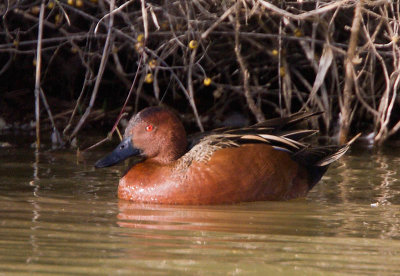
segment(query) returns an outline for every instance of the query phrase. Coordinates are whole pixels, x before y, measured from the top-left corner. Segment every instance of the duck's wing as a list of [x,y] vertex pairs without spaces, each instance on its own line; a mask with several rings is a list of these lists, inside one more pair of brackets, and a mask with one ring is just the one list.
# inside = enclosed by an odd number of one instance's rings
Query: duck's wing
[[[298,112],[287,117],[270,119],[253,125],[248,127],[238,128],[224,127],[205,132],[192,135],[188,137],[189,150],[190,149],[200,142],[204,138],[210,136],[218,137],[219,136],[229,136],[235,138],[242,137],[243,142],[251,143],[252,139],[254,141],[261,139],[257,136],[270,134],[272,135],[285,138],[292,140],[299,141],[318,132],[315,130],[287,130],[295,125],[310,118],[321,114],[323,112]],[[280,139],[269,137],[273,140],[280,140]]]
[[324,112],[311,112],[301,111],[303,112],[298,112],[293,114],[286,117],[269,119],[265,121],[255,124],[250,127],[254,128],[265,127],[274,129],[275,130],[281,130],[289,128],[303,121],[305,121],[312,117],[317,116],[323,113]]
[[262,131],[259,131],[253,128],[248,128],[233,132],[230,131],[222,133],[216,133],[208,135],[199,140],[193,147],[200,147],[203,145],[211,146],[215,149],[231,147],[238,147],[245,144],[267,144],[278,150],[282,150],[287,152],[291,155],[308,147],[308,144],[301,142],[301,139],[315,133],[316,131],[295,130],[282,132],[283,135],[277,135]]
[[232,147],[237,147],[246,144],[264,143],[269,145],[278,150],[286,151],[293,159],[304,166],[309,167],[326,167],[333,162],[337,160],[346,153],[350,146],[359,135],[358,135],[346,144],[341,146],[312,146],[307,143],[303,142],[304,139],[318,132],[315,130],[290,130],[291,127],[314,116],[321,114],[321,112],[300,112],[287,117],[268,120],[264,122],[253,125],[249,127],[232,129],[233,128],[223,128],[214,130],[206,133],[202,133],[192,144],[191,148],[206,148],[204,145],[210,146],[214,150],[221,148]]
[[[307,145],[295,140],[270,134],[256,133],[254,129],[250,132],[241,132],[240,134],[224,133],[211,134],[203,137],[189,149],[187,153],[180,158],[179,168],[186,168],[194,161],[201,162],[205,162],[209,160],[214,152],[220,149],[226,148],[239,147],[245,144],[267,144],[278,150],[286,151],[290,156],[308,146]],[[290,136],[290,132],[286,134]]]

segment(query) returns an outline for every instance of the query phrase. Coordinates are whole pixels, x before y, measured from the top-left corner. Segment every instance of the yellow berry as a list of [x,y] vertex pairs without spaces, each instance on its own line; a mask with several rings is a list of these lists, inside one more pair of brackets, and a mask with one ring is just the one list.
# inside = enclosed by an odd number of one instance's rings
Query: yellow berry
[[156,60],[153,59],[149,61],[149,65],[151,69],[154,69],[157,65],[157,64]]
[[37,60],[35,59],[33,59],[32,63],[34,64],[32,65],[36,67],[37,63]]
[[50,1],[47,6],[48,9],[53,9],[54,7],[54,2],[52,1]]
[[294,34],[296,37],[300,37],[303,36],[302,31],[301,30],[297,28],[296,30],[295,28]]
[[396,44],[399,40],[399,36],[397,35],[395,35],[391,38],[393,43]]
[[203,80],[203,84],[206,86],[209,86],[210,85],[212,81],[211,78],[207,77]]
[[17,47],[19,46],[19,41],[18,40],[14,40],[13,43],[14,46]]
[[77,54],[78,50],[76,47],[72,47],[71,49],[71,53],[75,54],[76,52]]
[[73,0],[67,0],[67,4],[73,6],[75,1]]
[[149,84],[153,82],[153,75],[150,73],[148,73],[145,78],[145,82]]
[[279,54],[278,50],[274,49],[273,49],[271,53],[272,53],[273,56],[277,56]]
[[142,42],[144,37],[144,35],[143,34],[139,34],[137,37],[137,42]]
[[282,67],[280,67],[279,73],[280,71],[280,76],[283,77],[285,76],[285,69],[282,65]]
[[198,42],[195,40],[191,40],[189,43],[189,48],[192,49],[196,49],[198,46]]
[[75,5],[75,6],[79,8],[83,7],[83,1],[81,0],[76,0]]

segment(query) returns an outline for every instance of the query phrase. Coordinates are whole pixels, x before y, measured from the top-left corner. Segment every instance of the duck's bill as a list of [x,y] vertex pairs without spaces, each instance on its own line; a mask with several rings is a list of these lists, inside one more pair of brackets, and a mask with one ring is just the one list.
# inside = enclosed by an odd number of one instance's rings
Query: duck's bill
[[124,139],[123,139],[121,143],[108,155],[99,160],[95,163],[95,168],[100,168],[112,166],[132,156],[137,156],[141,154],[141,151],[133,146],[131,139],[128,137]]

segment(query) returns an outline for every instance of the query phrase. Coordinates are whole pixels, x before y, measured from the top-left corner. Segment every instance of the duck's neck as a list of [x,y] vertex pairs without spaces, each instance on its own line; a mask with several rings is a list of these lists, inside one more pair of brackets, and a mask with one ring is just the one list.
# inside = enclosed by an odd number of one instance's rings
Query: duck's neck
[[166,140],[168,141],[162,141],[160,145],[160,149],[158,154],[150,159],[154,161],[161,164],[166,165],[171,164],[175,162],[182,156],[186,153],[187,149],[187,143],[186,136],[182,136],[180,137],[174,137],[171,139]]
[[183,154],[178,154],[171,152],[168,153],[160,154],[154,157],[149,159],[150,160],[154,162],[158,163],[162,165],[167,165],[172,164],[178,160],[182,155]]

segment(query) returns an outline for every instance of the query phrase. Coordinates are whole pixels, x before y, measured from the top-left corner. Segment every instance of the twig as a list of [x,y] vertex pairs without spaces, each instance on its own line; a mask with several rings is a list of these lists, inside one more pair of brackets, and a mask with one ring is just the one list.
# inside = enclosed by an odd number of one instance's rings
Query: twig
[[45,1],[43,0],[41,1],[39,18],[38,35],[37,47],[36,62],[35,85],[35,108],[36,130],[36,150],[39,151],[40,147],[40,88],[41,70],[41,66],[42,58],[41,53],[42,45],[43,27],[45,7]]
[[348,51],[344,62],[345,72],[345,81],[343,92],[343,101],[340,106],[341,114],[341,118],[339,136],[339,144],[345,144],[347,139],[350,126],[351,122],[351,106],[353,99],[353,91],[352,91],[354,83],[353,74],[354,68],[353,61],[356,56],[356,50],[362,15],[363,0],[359,0],[356,7],[352,25]]
[[[51,110],[49,105],[48,104],[46,97],[42,89],[40,89],[40,94],[44,105],[49,117],[51,123],[53,128],[53,134],[55,135],[56,143],[60,146],[62,146],[64,144],[62,140],[59,132],[55,124],[54,118],[53,118]],[[53,139],[52,142],[54,142]]]
[[265,118],[261,110],[255,103],[252,97],[251,96],[249,88],[249,73],[247,69],[244,61],[240,53],[241,49],[239,41],[240,23],[239,17],[240,15],[240,5],[236,5],[235,29],[235,52],[242,74],[243,84],[245,96],[249,108],[255,117],[258,122],[261,122],[265,120]]
[[116,8],[112,11],[111,11],[105,15],[99,20],[94,29],[94,34],[97,34],[98,29],[101,22],[105,19],[119,12],[125,8],[126,7],[134,1],[132,0],[130,0],[126,2],[119,7]]
[[110,137],[117,128],[118,124],[121,119],[124,112],[125,112],[126,106],[131,96],[138,79],[140,68],[142,67],[143,59],[143,53],[140,57],[139,63],[137,68],[135,76],[130,89],[123,105],[115,123],[108,136]]
[[143,55],[141,55],[136,73],[127,97],[126,98],[123,106],[120,111],[116,121],[113,126],[111,130],[107,135],[107,137],[83,150],[81,152],[85,152],[94,148],[104,143],[105,142],[110,140],[115,130],[117,130],[120,137],[120,135],[118,129],[118,125],[120,121],[123,117],[125,113],[126,106],[132,94],[133,90],[136,85],[137,80],[139,75],[140,67],[141,69],[143,59]]
[[201,39],[206,39],[211,32],[223,21],[230,15],[235,11],[236,7],[237,6],[239,2],[236,2],[235,4],[230,7],[230,8],[225,11],[223,15],[210,26],[206,31],[201,34]]
[[144,45],[146,45],[146,42],[148,39],[149,34],[148,29],[148,17],[146,8],[146,4],[145,0],[141,0],[141,8],[143,20],[144,36]]
[[104,138],[98,142],[96,142],[96,143],[81,151],[82,153],[90,150],[98,146],[99,146],[104,143],[110,140],[109,136],[105,137],[107,138]]
[[192,76],[194,62],[196,55],[197,51],[197,47],[193,49],[191,54],[190,57],[189,66],[187,76],[188,81],[187,81],[189,96],[189,101],[195,116],[197,124],[201,132],[204,132],[204,128],[199,117],[197,109],[195,102],[194,95],[193,83]]
[[81,90],[81,91],[75,104],[75,106],[70,117],[66,126],[63,131],[63,133],[65,136],[72,125],[72,121],[75,116],[76,113],[83,97],[84,93],[85,90],[89,81],[90,72],[87,68],[85,75],[84,80]]
[[259,3],[263,6],[267,8],[280,15],[293,19],[298,20],[302,20],[312,16],[318,15],[341,6],[347,3],[348,2],[353,2],[349,0],[347,0],[337,1],[333,3],[317,9],[297,15],[286,11],[281,9],[270,3],[263,0],[258,0]]
[[[110,16],[107,36],[103,51],[102,57],[99,68],[92,94],[88,107],[87,107],[85,112],[82,116],[80,120],[73,131],[69,137],[69,139],[72,139],[77,133],[83,125],[88,117],[93,106],[96,98],[105,68],[106,63],[108,59],[109,53],[110,43],[112,36],[111,37],[114,18],[113,14],[110,15]],[[112,12],[114,8],[115,4],[115,0],[111,0],[110,3],[110,12]]]

